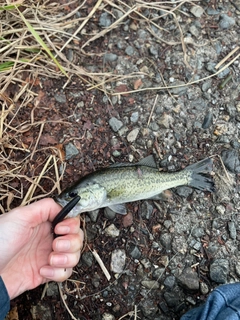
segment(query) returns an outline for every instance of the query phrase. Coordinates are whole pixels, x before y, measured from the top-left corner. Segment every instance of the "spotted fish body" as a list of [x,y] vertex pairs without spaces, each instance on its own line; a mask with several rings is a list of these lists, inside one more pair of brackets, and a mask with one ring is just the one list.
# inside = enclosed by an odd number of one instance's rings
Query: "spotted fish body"
[[181,171],[173,173],[163,173],[158,170],[152,156],[150,156],[134,165],[130,164],[126,164],[116,165],[96,171],[82,178],[71,187],[62,192],[57,198],[57,202],[63,206],[67,204],[74,196],[79,195],[81,198],[78,204],[72,210],[68,216],[75,216],[83,212],[91,211],[103,207],[109,207],[114,211],[121,214],[126,214],[126,209],[124,204],[130,202],[140,200],[153,198],[157,196],[163,191],[167,189],[183,185],[189,185],[201,190],[214,191],[214,184],[211,177],[204,175],[212,172],[212,159],[209,158],[187,167]]

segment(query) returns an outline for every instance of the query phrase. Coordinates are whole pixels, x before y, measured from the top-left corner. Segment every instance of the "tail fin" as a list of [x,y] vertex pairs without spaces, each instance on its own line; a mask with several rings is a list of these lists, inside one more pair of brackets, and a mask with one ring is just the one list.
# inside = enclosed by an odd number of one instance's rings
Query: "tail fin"
[[210,175],[211,172],[213,167],[213,161],[210,157],[201,161],[191,165],[187,167],[186,168],[187,171],[191,172],[191,176],[190,180],[189,185],[200,190],[214,192],[215,190],[215,185],[213,179]]

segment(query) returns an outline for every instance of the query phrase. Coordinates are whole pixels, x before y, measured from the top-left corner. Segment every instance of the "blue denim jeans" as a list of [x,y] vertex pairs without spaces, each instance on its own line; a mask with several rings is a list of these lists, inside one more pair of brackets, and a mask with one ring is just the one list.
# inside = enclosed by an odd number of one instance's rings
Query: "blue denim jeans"
[[181,317],[181,320],[226,320],[224,319],[231,320],[240,320],[240,283],[235,283],[233,284],[222,285],[215,289],[209,296],[205,304],[197,308],[191,310]]

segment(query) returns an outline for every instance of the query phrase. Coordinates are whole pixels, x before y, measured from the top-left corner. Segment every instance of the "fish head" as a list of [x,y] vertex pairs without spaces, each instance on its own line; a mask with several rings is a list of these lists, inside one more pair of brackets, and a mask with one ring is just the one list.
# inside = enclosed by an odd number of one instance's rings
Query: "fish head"
[[107,195],[106,189],[100,185],[98,184],[89,184],[85,186],[84,187],[68,189],[64,191],[56,198],[56,202],[57,202],[62,206],[64,206],[75,197],[78,195],[80,196],[80,200],[70,212],[67,217],[74,217],[83,212],[86,212],[94,210],[100,208],[106,199]]

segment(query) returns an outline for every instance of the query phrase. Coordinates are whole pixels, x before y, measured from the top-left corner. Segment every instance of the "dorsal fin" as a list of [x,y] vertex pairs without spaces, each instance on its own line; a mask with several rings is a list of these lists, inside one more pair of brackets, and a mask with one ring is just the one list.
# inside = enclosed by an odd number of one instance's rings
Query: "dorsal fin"
[[112,168],[117,167],[125,167],[134,166],[138,165],[151,167],[153,168],[157,168],[156,162],[153,156],[154,155],[150,155],[140,160],[139,162],[135,163],[115,163],[109,166]]
[[146,166],[150,167],[157,168],[157,165],[153,155],[150,155],[140,160],[137,164],[138,165]]

